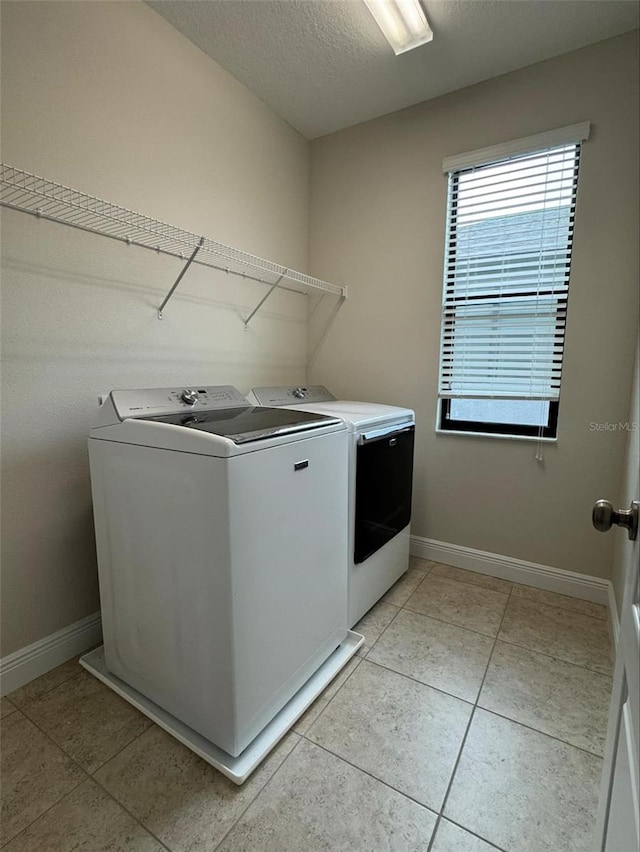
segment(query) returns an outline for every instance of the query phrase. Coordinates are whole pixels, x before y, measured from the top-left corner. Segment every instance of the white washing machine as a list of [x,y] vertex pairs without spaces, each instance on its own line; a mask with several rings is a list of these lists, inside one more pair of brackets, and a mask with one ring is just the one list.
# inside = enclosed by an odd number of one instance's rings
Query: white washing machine
[[347,424],[350,435],[349,467],[348,558],[349,567],[348,624],[351,628],[408,569],[409,554],[415,420],[414,412],[409,409],[373,403],[337,400],[324,386],[254,388],[248,398],[260,405],[312,412],[343,419]]
[[344,422],[334,416],[252,406],[234,387],[227,386],[193,389],[114,390],[104,403],[88,441],[96,531],[104,647],[83,657],[83,665],[233,780],[240,784],[358,648],[361,638],[347,631],[347,597],[346,532],[348,435]]

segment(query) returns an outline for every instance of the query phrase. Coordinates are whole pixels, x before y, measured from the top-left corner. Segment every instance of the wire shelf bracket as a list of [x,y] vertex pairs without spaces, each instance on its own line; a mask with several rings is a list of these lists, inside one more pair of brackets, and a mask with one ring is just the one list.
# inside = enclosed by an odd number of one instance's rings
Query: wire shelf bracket
[[245,328],[276,288],[306,295],[312,290],[338,297],[340,305],[348,296],[347,288],[290,269],[261,258],[76,190],[5,164],[0,164],[0,205],[44,219],[62,224],[184,260],[189,258],[158,310],[158,318],[163,320],[163,311],[192,263],[214,269],[265,285],[270,289],[244,321]]
[[277,288],[284,277],[284,275],[282,275],[273,283],[268,291],[259,302],[244,322],[245,332],[248,328],[249,322],[258,311],[273,292]]
[[158,317],[161,321],[163,318],[163,310],[190,266],[204,243],[204,237],[201,237],[198,243],[176,280],[158,309]]

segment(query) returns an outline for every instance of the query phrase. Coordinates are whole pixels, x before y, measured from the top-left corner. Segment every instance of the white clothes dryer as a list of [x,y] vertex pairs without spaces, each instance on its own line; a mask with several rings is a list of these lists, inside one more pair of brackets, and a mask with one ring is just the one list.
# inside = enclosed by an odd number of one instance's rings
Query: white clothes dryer
[[348,624],[351,628],[408,569],[409,556],[415,417],[411,409],[366,402],[337,400],[324,386],[255,387],[247,397],[257,404],[273,407],[283,407],[341,418],[347,424],[349,435],[348,570]]
[[348,433],[343,421],[335,416],[252,406],[233,386],[111,391],[88,438],[100,585],[104,648],[83,658],[84,666],[235,781],[240,784],[357,649],[359,638],[347,631],[347,532],[343,521],[347,508]]

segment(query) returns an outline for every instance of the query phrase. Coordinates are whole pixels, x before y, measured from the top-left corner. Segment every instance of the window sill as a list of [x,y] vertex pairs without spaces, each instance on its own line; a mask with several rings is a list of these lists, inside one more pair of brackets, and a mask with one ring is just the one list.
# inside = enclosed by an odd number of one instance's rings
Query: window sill
[[501,440],[549,443],[557,443],[557,437],[553,438],[545,437],[540,438],[536,436],[510,435],[494,433],[450,430],[436,428],[435,432],[439,435],[488,438]]

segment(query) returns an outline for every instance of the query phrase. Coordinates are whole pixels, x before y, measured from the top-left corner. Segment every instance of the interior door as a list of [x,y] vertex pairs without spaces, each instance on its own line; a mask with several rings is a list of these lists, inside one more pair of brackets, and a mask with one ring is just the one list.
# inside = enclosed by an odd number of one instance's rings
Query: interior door
[[[627,533],[617,529],[615,535],[625,535],[624,559],[625,567],[625,581],[611,703],[605,751],[601,791],[594,849],[598,852],[636,852],[640,849],[639,778],[640,695],[640,535],[633,541],[627,539]],[[640,500],[640,455],[639,448],[640,408],[638,396],[638,370],[636,365],[635,392],[631,410],[627,478],[627,495],[632,500]]]

